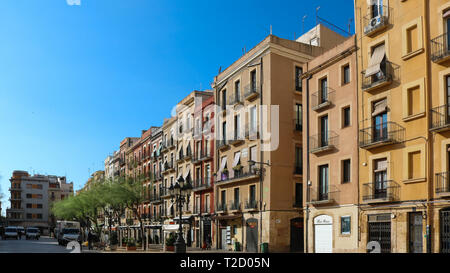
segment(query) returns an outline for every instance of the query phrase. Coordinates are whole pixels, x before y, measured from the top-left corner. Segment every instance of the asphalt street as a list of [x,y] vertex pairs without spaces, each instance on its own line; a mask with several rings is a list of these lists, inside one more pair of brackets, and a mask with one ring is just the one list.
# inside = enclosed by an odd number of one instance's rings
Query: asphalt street
[[23,235],[21,240],[9,239],[4,240],[0,240],[0,253],[68,253],[72,252],[72,249],[66,249],[66,247],[58,245],[56,239],[45,236],[41,236],[39,240],[26,240]]

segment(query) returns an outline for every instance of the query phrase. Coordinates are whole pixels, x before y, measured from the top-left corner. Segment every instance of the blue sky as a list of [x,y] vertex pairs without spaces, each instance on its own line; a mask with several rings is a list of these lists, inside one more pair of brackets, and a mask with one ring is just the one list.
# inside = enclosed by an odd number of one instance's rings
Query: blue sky
[[304,26],[305,31],[315,26],[315,9],[320,5],[319,16],[347,30],[348,20],[353,17],[353,0],[231,1],[81,0],[81,5],[68,5],[66,0],[3,0],[0,15],[0,183],[3,194],[3,213],[9,205],[9,178],[15,169],[44,174],[66,175],[75,185],[78,190],[89,177],[89,172],[103,168],[103,160],[108,154],[117,149],[120,141],[126,136],[139,136],[142,129],[161,124],[164,117],[168,117],[174,104],[195,89],[204,89],[209,87],[220,66],[224,69],[242,55],[242,48],[250,49],[267,36],[271,25],[275,36],[291,39],[302,34],[302,16],[307,15]]

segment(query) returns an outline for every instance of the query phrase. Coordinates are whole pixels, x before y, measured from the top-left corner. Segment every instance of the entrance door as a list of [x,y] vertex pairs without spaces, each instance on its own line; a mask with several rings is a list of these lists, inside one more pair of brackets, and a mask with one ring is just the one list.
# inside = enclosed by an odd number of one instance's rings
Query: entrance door
[[327,215],[319,215],[314,220],[314,248],[315,253],[332,253],[333,232],[332,217]]
[[227,240],[227,232],[225,228],[224,228],[219,231],[221,231],[220,235],[221,233],[221,249],[226,250]]
[[258,245],[258,220],[254,218],[251,218],[247,220],[246,225],[246,248],[247,252],[258,252],[257,243]]
[[420,213],[410,213],[409,216],[409,252],[412,253],[422,253],[423,251],[423,227],[422,220],[423,222],[422,213],[418,212]]
[[440,252],[443,253],[450,253],[450,208],[447,208],[440,211],[440,240],[441,248]]
[[295,218],[290,220],[290,226],[291,226],[290,230],[291,234],[290,239],[290,251],[293,252],[304,252],[304,243],[303,222],[303,218]]
[[209,220],[204,220],[203,223],[203,242],[209,243],[209,244],[213,243],[211,241],[211,221]]

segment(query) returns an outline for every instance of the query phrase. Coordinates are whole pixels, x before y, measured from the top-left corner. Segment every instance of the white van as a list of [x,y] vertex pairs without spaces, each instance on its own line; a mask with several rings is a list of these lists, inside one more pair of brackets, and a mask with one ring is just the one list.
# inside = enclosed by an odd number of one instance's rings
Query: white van
[[15,238],[17,241],[19,238],[18,231],[17,227],[13,226],[9,226],[5,228],[4,236],[3,239],[6,240],[8,238]]

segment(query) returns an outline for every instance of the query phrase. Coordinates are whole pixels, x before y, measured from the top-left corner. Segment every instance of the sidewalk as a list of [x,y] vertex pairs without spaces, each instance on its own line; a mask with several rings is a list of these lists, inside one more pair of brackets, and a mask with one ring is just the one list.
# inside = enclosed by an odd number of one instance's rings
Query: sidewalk
[[[125,247],[118,247],[116,251],[107,250],[103,251],[99,250],[87,250],[87,248],[83,247],[83,253],[165,253],[169,254],[175,252],[169,251],[164,251],[163,247],[160,245],[149,245],[149,248],[145,251],[141,249],[127,251]],[[200,248],[188,247],[187,248],[186,252],[189,253],[233,253],[235,252],[218,249],[204,250]]]

